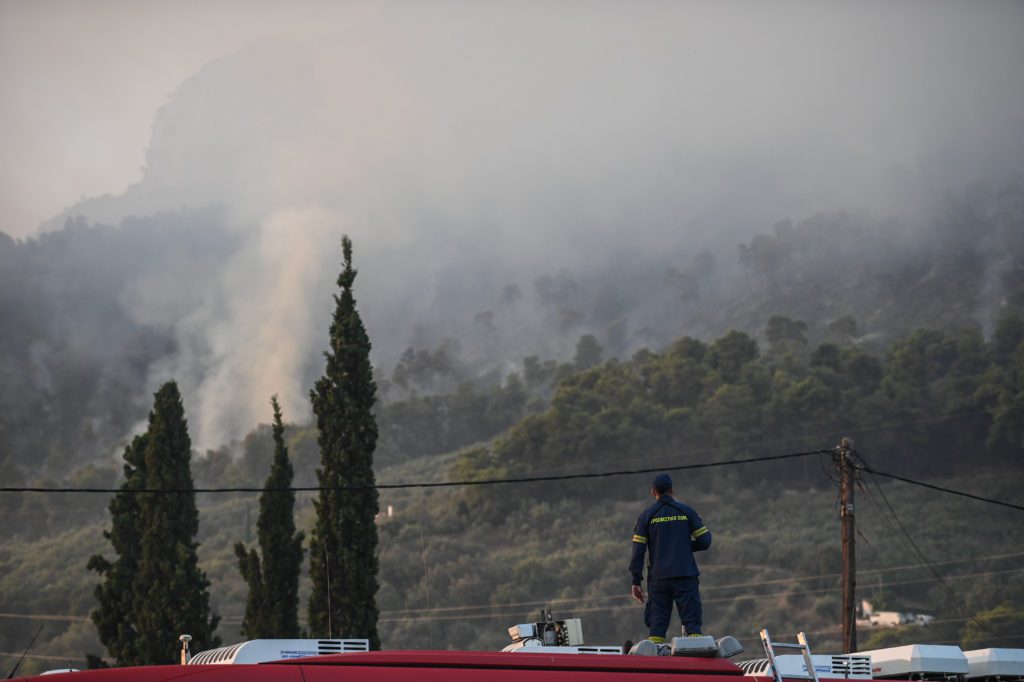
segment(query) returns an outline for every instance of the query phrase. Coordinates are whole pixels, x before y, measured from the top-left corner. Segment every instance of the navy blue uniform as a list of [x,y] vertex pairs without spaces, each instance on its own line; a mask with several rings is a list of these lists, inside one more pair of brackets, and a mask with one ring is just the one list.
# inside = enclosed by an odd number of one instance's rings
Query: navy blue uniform
[[643,566],[645,553],[649,555],[648,574],[648,598],[644,617],[651,639],[663,641],[670,621],[673,601],[688,635],[702,633],[702,610],[699,592],[699,571],[693,553],[708,549],[711,544],[711,534],[695,510],[666,494],[661,496],[638,517],[634,531],[630,569],[633,585],[640,585],[643,577]]

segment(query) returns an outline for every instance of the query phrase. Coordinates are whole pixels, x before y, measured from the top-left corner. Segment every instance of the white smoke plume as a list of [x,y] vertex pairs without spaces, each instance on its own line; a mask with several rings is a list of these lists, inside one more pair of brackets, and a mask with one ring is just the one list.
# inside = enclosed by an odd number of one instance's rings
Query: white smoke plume
[[[154,385],[170,377],[183,377],[190,393],[192,413],[200,416],[193,436],[198,444],[219,444],[245,433],[257,423],[269,421],[269,397],[276,393],[289,420],[303,421],[309,417],[308,388],[303,382],[308,373],[311,348],[326,344],[326,322],[332,308],[330,299],[323,296],[339,264],[339,243],[336,236],[343,225],[338,217],[321,208],[282,209],[267,216],[256,235],[224,267],[216,281],[218,289],[175,327],[180,349],[203,349],[197,356],[186,350],[153,370]],[[323,338],[313,338],[317,330]]]
[[[511,359],[535,351],[545,314],[531,287],[536,277],[564,269],[580,274],[612,272],[626,263],[688,258],[704,247],[734,250],[736,242],[782,219],[847,208],[914,221],[931,210],[937,192],[979,180],[999,183],[1024,166],[1021,4],[910,2],[881,6],[856,3],[444,3],[381,4],[316,12],[286,39],[264,39],[209,63],[176,90],[155,118],[142,179],[118,195],[85,200],[63,214],[115,222],[126,216],[219,204],[245,243],[217,273],[149,272],[122,299],[140,323],[173,327],[177,353],[150,372],[153,386],[172,375],[180,380],[198,446],[213,447],[268,419],[268,397],[277,392],[289,420],[308,416],[307,391],[326,341],[340,234],[349,233],[356,243],[357,295],[381,364],[390,364],[409,343],[467,335],[475,314],[495,310],[494,327]],[[510,283],[523,290],[521,304],[500,308],[499,293]]]

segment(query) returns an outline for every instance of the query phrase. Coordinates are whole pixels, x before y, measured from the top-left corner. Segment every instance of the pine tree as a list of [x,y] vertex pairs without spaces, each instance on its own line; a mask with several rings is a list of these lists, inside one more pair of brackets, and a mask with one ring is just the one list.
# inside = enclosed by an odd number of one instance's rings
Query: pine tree
[[137,575],[133,584],[134,615],[137,625],[136,655],[138,664],[169,664],[177,661],[179,634],[191,634],[193,650],[201,650],[219,645],[220,641],[212,635],[219,621],[219,616],[211,616],[209,602],[209,581],[198,565],[195,537],[198,531],[198,516],[190,467],[191,445],[179,391],[175,382],[171,381],[162,386],[155,396],[154,408],[150,415],[144,456],[145,488],[182,491],[174,493],[145,494],[138,496],[138,518],[141,551]]
[[322,490],[314,502],[317,518],[310,545],[310,575],[312,582],[308,619],[311,634],[370,638],[371,648],[378,649],[380,644],[377,629],[378,610],[375,597],[378,589],[377,531],[375,517],[378,511],[378,498],[372,464],[378,431],[372,409],[377,394],[369,357],[371,345],[357,310],[352,288],[357,273],[352,266],[352,245],[348,237],[343,237],[343,269],[336,281],[342,292],[334,297],[336,305],[330,329],[330,349],[326,354],[326,370],[310,394],[317,422],[322,463],[316,474]]
[[247,550],[241,542],[235,544],[235,551],[239,561],[239,569],[249,588],[246,610],[242,625],[242,635],[251,638],[298,638],[300,634],[297,612],[299,575],[304,551],[303,546],[304,534],[296,531],[294,520],[295,493],[272,490],[290,488],[293,480],[293,470],[284,441],[284,428],[279,404],[275,395],[271,400],[274,415],[273,436],[275,447],[272,467],[260,498],[260,511],[257,526],[262,561],[255,549]]
[[133,584],[141,557],[139,530],[137,524],[139,510],[138,496],[130,491],[145,487],[146,478],[144,456],[147,440],[146,434],[135,437],[123,454],[125,480],[109,505],[112,521],[111,531],[104,531],[104,537],[110,541],[117,556],[112,563],[97,553],[90,558],[86,568],[100,572],[104,581],[94,589],[99,606],[91,614],[101,642],[118,665],[129,665],[139,662],[134,652],[138,628],[134,617]]

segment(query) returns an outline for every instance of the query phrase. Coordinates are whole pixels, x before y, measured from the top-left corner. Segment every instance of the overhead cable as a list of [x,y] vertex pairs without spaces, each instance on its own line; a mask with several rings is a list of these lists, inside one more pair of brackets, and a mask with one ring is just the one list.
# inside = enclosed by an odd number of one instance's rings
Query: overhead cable
[[268,492],[315,492],[348,490],[352,491],[373,489],[384,490],[494,485],[589,479],[719,467],[784,460],[831,453],[830,449],[791,453],[722,461],[679,465],[667,465],[637,469],[570,474],[509,478],[430,482],[340,486],[260,487],[180,488],[141,488],[137,489],[99,488],[15,487],[0,487],[0,493],[95,493],[162,494]]
[[[586,610],[598,610],[636,607],[628,593],[615,594],[514,602],[485,603],[450,607],[436,607],[428,609],[397,609],[381,611],[381,616],[397,620],[410,616],[450,614],[478,617],[488,617],[521,612],[523,607],[549,606],[612,601],[623,602],[605,607],[582,607]],[[744,593],[706,599],[704,603],[729,603],[741,599],[759,600],[783,597],[826,594],[832,591],[832,587],[810,589],[778,591],[767,593]],[[89,615],[56,614],[0,613],[0,620],[11,620],[89,622]],[[951,575],[948,579],[964,579],[1024,572],[1024,566],[1015,568],[980,571]],[[886,582],[887,586],[917,585],[933,582],[932,578]],[[242,622],[242,615],[224,615],[220,622],[229,624]],[[733,585],[719,586],[708,589],[722,589],[757,585],[746,583],[738,583]],[[471,614],[466,611],[489,610],[490,614]],[[810,578],[836,577],[830,576],[813,576]],[[574,613],[581,609],[569,609]]]
[[[528,607],[619,599],[623,597],[621,592],[610,594],[551,598],[538,600],[438,607],[430,609],[400,609],[387,612],[389,616],[399,612],[455,612],[471,609],[505,607]],[[782,585],[792,585],[804,582],[822,580],[837,580],[841,573],[829,573],[816,575],[742,582],[719,585],[702,586],[702,592],[729,590],[740,588]],[[967,563],[989,560],[1024,557],[1024,552],[1014,552],[962,559],[936,562],[932,565],[947,565]],[[887,573],[921,568],[920,563],[882,568],[858,570],[858,576]],[[992,575],[992,571],[969,575]],[[702,567],[707,572],[715,567],[706,565]]]
[[[515,617],[522,611],[496,608],[487,613],[471,613],[436,615],[414,612],[410,615],[392,615],[393,612],[381,612],[380,622],[458,621],[463,620],[483,620]],[[716,603],[734,603],[740,600],[760,601],[810,595],[820,595],[834,592],[833,587],[794,591],[782,591],[765,594],[741,594],[702,600],[703,604]],[[618,603],[601,606],[578,607],[566,610],[573,615],[587,613],[637,609],[637,605],[628,594],[622,594]],[[951,578],[964,578],[996,574],[1021,572],[1022,568],[1015,568],[1002,571],[983,572],[951,576]],[[931,578],[922,580],[892,582],[892,586],[914,585],[932,582]],[[411,613],[404,611],[397,614]]]
[[[889,516],[885,515],[884,510],[882,517],[901,543],[909,550],[912,557],[931,573],[936,583],[945,590],[964,613],[977,624],[992,635],[998,636],[1000,634],[982,620],[952,588],[947,583],[927,558],[902,523],[884,492],[874,478],[870,479],[889,512]],[[862,463],[865,471],[869,471],[867,462],[859,453],[855,453]],[[878,503],[871,491],[870,487],[864,486],[873,502]]]
[[[1016,618],[1024,616],[1024,610],[1020,611],[1013,611],[1006,613],[998,613],[987,615],[987,618],[994,620],[1010,618]],[[841,634],[840,630],[840,626],[832,626],[822,629],[810,631],[805,631],[805,635]],[[951,623],[959,623],[964,622],[958,618],[943,618],[929,621],[929,626]],[[1005,637],[985,637],[986,641],[991,641],[1009,639],[1018,639],[1022,636],[1018,634]],[[931,641],[930,644],[954,644],[959,645],[962,640],[948,640],[944,641]],[[891,626],[895,628],[914,627],[921,627],[914,624],[909,623],[899,626]],[[871,626],[873,629],[879,626]],[[796,639],[795,633],[792,638]]]
[[881,476],[901,481],[907,483],[946,493],[960,496],[988,503],[1006,507],[1020,511],[1024,511],[1024,505],[1020,505],[991,498],[984,497],[966,492],[943,487],[885,472],[879,471],[865,464],[863,470],[874,475]]
[[[631,596],[625,593],[614,595],[602,595],[592,598],[566,599],[555,599],[543,601],[470,605],[458,607],[440,607],[432,609],[398,609],[381,612],[381,616],[387,616],[395,619],[423,614],[430,615],[445,613],[454,613],[458,615],[475,615],[466,612],[481,610],[508,612],[522,606],[546,606],[566,604],[592,603],[611,600],[628,603],[624,605],[604,607],[584,607],[591,610],[634,605]],[[761,600],[775,598],[817,594],[827,594],[834,591],[833,587],[800,590],[780,590],[764,593],[744,593],[706,599],[702,599],[703,603],[731,603],[741,599]],[[951,576],[950,578],[959,579],[1017,573],[1024,571],[1024,567],[1006,569],[974,572]],[[897,586],[925,584],[934,581],[929,578],[889,582],[886,586]],[[574,614],[581,608],[569,608]],[[232,617],[240,622],[242,616]]]

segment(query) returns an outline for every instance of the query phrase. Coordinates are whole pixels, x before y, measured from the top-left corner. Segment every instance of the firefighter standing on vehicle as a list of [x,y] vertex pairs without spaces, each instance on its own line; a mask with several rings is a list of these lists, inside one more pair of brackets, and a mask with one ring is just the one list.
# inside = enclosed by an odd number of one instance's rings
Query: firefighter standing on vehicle
[[[664,643],[674,602],[686,635],[698,635],[702,633],[702,607],[699,592],[699,572],[693,553],[710,548],[712,536],[694,509],[674,499],[671,476],[663,472],[654,479],[651,492],[656,501],[639,516],[634,529],[630,570],[632,577],[632,595],[641,605],[645,603],[644,622],[649,629],[649,639],[656,643]],[[646,598],[641,586],[645,553],[649,556]]]

